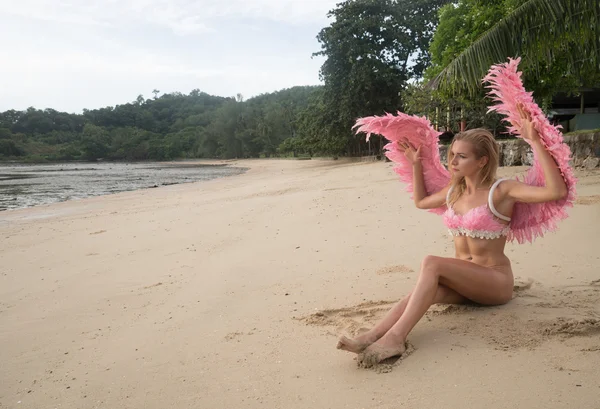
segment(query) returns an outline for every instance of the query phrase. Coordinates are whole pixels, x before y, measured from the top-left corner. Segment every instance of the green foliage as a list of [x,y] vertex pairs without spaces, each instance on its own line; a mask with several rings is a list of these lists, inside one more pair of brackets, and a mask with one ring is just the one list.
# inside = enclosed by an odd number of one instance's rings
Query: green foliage
[[565,136],[568,135],[578,135],[583,134],[600,133],[600,128],[596,128],[596,129],[585,130],[581,130],[569,132],[564,134]]
[[456,98],[448,97],[437,90],[432,89],[421,83],[410,85],[405,92],[405,99],[404,112],[409,114],[427,117],[441,131],[459,132],[461,128],[461,121],[464,121],[465,129],[470,129],[482,127],[491,130],[498,140],[506,137],[506,125],[503,121],[503,117],[495,112],[488,113],[489,100],[485,98],[483,91],[478,97],[468,98]]
[[81,140],[82,150],[85,159],[92,160],[106,157],[109,151],[109,146],[110,142],[109,133],[104,128],[90,124],[86,124],[84,127]]
[[23,156],[25,153],[22,148],[17,145],[13,140],[2,139],[0,142],[0,154],[9,157],[16,157]]
[[7,111],[0,114],[0,158],[12,158],[24,156],[38,160],[168,160],[180,158],[225,158],[271,156],[278,154],[278,146],[286,139],[297,135],[297,119],[300,113],[309,103],[321,87],[295,87],[270,94],[266,94],[244,101],[240,94],[237,98],[215,97],[194,89],[188,96],[177,93],[164,95],[147,100],[139,95],[135,102],[93,110],[84,110],[82,115],[64,113],[49,109],[41,110],[30,108],[25,111]]
[[12,132],[7,128],[0,128],[0,140],[5,139],[10,139],[12,136]]
[[481,89],[481,81],[492,64],[504,62],[510,57],[522,56],[521,70],[525,73],[525,86],[533,90],[540,100],[549,98],[558,91],[572,92],[585,85],[595,85],[600,78],[598,73],[600,45],[600,2],[596,0],[483,0],[460,0],[441,9],[439,29],[434,36],[431,49],[433,66],[427,71],[427,78],[433,78],[432,84],[448,94],[478,95]]
[[431,64],[426,70],[424,77],[428,80],[434,78],[461,53],[501,19],[510,10],[505,7],[506,0],[489,0],[485,2],[478,0],[461,0],[456,3],[450,3],[443,6],[439,12],[439,23],[432,39],[430,48]]
[[314,55],[327,57],[319,73],[325,84],[321,100],[312,106],[310,111],[315,117],[315,123],[303,127],[303,146],[317,152],[358,154],[368,149],[362,137],[354,136],[351,130],[357,117],[397,111],[402,105],[402,91],[410,78],[420,76],[429,59],[428,53],[429,43],[437,21],[437,8],[446,1],[434,0],[348,0],[338,4],[328,15],[333,21],[331,25],[321,30],[317,37],[322,49]]

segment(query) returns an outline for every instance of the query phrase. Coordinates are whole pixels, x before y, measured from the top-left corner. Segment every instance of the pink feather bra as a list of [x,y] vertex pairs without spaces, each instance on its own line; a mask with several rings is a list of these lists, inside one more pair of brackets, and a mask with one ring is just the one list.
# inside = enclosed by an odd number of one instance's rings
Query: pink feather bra
[[[451,236],[466,236],[474,238],[487,239],[496,239],[508,235],[510,228],[508,224],[500,222],[499,219],[505,222],[510,222],[511,218],[501,214],[497,211],[493,203],[493,193],[499,183],[506,179],[499,179],[491,186],[488,196],[488,203],[471,209],[463,215],[457,214],[451,206],[447,206],[446,210],[443,214],[443,219]],[[449,203],[449,198],[453,188],[450,188],[447,194],[446,203]]]
[[[490,107],[490,111],[496,111],[507,116],[505,120],[510,123],[509,131],[520,138],[520,118],[517,107],[519,103],[523,104],[526,111],[531,114],[533,123],[540,136],[541,141],[556,162],[569,191],[565,199],[541,203],[515,203],[511,219],[497,213],[490,198],[487,205],[473,209],[463,215],[456,214],[454,210],[444,205],[428,211],[442,216],[452,235],[460,234],[475,237],[494,238],[506,235],[508,241],[529,242],[549,231],[556,231],[559,222],[568,216],[567,209],[573,206],[576,194],[576,179],[570,164],[571,154],[570,148],[564,141],[558,126],[551,125],[543,112],[535,102],[531,93],[526,91],[522,84],[521,75],[516,69],[521,59],[509,59],[508,63],[492,66],[484,80],[490,83],[488,96],[498,103]],[[428,196],[446,187],[451,179],[450,172],[441,164],[439,150],[439,132],[432,127],[430,121],[425,118],[399,112],[395,115],[389,114],[359,118],[356,122],[357,132],[365,132],[367,141],[372,134],[379,134],[390,142],[384,146],[386,157],[395,164],[394,169],[410,194],[414,191],[412,165],[398,147],[399,140],[415,147],[421,146],[421,158],[424,186]],[[545,179],[541,164],[533,150],[533,164],[522,178],[515,178],[531,186],[545,186]],[[510,224],[503,224],[498,220],[506,221]]]

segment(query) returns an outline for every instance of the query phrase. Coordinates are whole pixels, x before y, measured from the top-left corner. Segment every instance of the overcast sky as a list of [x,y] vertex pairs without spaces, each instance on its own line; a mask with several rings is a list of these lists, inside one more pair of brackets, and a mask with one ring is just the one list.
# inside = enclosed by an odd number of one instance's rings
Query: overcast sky
[[323,60],[310,55],[320,49],[316,37],[320,29],[328,25],[327,13],[339,0],[0,0],[0,35],[3,40],[0,49],[0,110],[50,107],[62,111],[75,112],[134,101],[139,93],[150,99],[155,88],[164,93],[179,91],[186,94],[196,88],[213,95],[234,96],[240,92],[245,98],[294,86],[319,84],[318,72]]

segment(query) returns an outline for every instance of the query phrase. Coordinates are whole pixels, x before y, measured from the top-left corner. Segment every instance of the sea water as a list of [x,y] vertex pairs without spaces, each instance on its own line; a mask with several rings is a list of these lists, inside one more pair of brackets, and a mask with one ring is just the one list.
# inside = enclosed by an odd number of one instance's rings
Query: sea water
[[217,164],[218,165],[201,164],[190,162],[167,162],[121,163],[97,162],[92,163],[23,164],[13,163],[0,163],[0,210],[8,210],[82,198],[174,184],[203,181],[242,173],[247,169]]

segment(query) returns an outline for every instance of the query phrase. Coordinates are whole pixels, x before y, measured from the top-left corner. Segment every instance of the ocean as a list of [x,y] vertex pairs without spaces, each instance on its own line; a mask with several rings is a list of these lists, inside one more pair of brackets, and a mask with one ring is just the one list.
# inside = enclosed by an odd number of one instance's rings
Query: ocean
[[244,173],[248,169],[221,165],[199,164],[195,162],[159,162],[125,163],[98,162],[92,163],[21,164],[17,163],[0,163],[0,211],[14,209],[121,192],[168,185],[201,181]]

